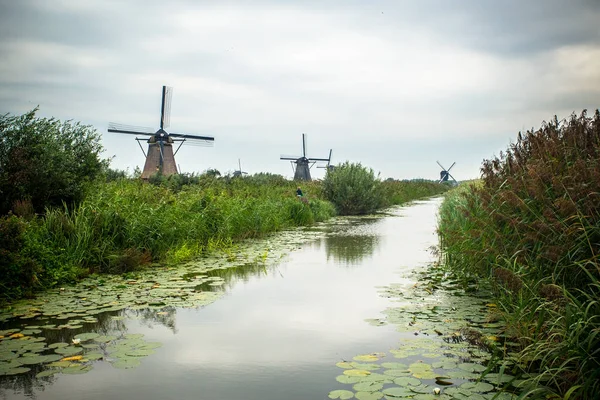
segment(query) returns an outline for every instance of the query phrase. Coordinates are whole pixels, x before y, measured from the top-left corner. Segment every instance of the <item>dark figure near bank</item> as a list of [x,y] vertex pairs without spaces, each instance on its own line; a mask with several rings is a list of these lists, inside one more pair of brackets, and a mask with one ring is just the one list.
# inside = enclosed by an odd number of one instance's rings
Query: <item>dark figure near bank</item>
[[299,197],[303,197],[303,193],[300,187],[298,187],[296,191],[297,196]]

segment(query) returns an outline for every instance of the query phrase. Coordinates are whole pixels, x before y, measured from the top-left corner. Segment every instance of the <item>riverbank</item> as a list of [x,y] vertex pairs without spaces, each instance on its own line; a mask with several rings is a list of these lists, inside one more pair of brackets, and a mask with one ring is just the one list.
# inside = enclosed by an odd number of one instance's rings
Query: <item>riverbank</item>
[[477,286],[483,279],[492,285],[498,314],[506,326],[504,334],[509,342],[519,343],[511,357],[520,373],[528,373],[533,388],[526,394],[547,398],[591,399],[597,397],[600,386],[600,272],[599,264],[600,243],[600,115],[597,111],[592,119],[583,114],[563,122],[553,121],[523,135],[498,158],[484,161],[482,180],[458,188],[448,193],[440,209],[439,225],[440,241],[446,267],[458,275],[465,286]]
[[[203,175],[189,182],[165,180],[152,184],[133,179],[120,179],[95,182],[87,191],[85,198],[74,207],[48,209],[44,215],[37,215],[25,206],[15,210],[16,214],[0,219],[1,244],[0,273],[1,302],[30,295],[36,291],[75,282],[93,273],[122,274],[157,263],[174,265],[217,250],[223,250],[244,239],[261,237],[268,233],[296,226],[308,226],[336,215],[335,206],[323,197],[320,182],[309,182],[301,184],[308,203],[299,202],[295,194],[297,183],[275,175],[260,174],[254,177],[225,178]],[[446,186],[427,181],[393,181],[377,183],[382,187],[379,207],[387,206],[434,195],[447,190]]]

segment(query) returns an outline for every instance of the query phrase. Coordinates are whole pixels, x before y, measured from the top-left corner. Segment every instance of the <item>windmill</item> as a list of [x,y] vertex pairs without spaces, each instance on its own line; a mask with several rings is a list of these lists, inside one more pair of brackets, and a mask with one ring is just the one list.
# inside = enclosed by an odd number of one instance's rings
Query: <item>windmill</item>
[[233,173],[233,177],[240,177],[244,175],[242,174],[248,174],[247,172],[243,171],[242,172],[241,161],[242,160],[238,159],[239,170],[234,171]]
[[439,183],[446,182],[451,178],[454,182],[456,184],[458,183],[455,179],[450,173],[450,171],[456,163],[457,162],[453,162],[451,166],[447,169],[438,161],[436,161],[438,165],[442,168],[442,171],[440,171],[440,178]]
[[[160,128],[155,132],[150,128],[145,128],[113,123],[109,123],[108,132],[125,134],[151,136],[148,138],[135,138],[146,158],[141,178],[146,179],[157,173],[167,176],[179,173],[174,157],[186,140],[190,145],[203,146],[211,146],[214,141],[214,137],[177,133],[168,133],[165,129],[170,126],[170,113],[172,93],[172,87],[162,86],[162,93],[161,111],[160,122]],[[148,153],[145,152],[140,142],[145,140],[148,144]],[[176,142],[181,142],[174,153],[173,151],[173,145]]]
[[[329,161],[329,159],[319,158],[308,158],[306,154],[306,136],[303,132],[302,137],[302,156],[298,157],[292,156],[281,156],[280,159],[283,160],[290,160],[290,162],[294,171],[294,180],[304,180],[309,181],[311,180],[310,169],[316,161]],[[297,166],[294,169],[294,164]]]
[[334,166],[330,164],[331,159],[332,155],[332,149],[330,149],[328,160],[326,165],[321,165],[316,167],[319,168],[325,168],[329,170],[333,170],[334,168]]

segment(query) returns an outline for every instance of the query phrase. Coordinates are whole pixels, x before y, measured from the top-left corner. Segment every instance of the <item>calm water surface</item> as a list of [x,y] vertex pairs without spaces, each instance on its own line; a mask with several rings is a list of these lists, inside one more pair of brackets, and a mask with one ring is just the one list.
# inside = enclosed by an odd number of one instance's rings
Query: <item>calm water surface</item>
[[142,361],[137,369],[119,370],[104,362],[95,362],[93,372],[81,375],[61,375],[25,383],[29,395],[20,388],[16,393],[13,384],[0,389],[0,397],[8,399],[197,399],[321,400],[336,386],[335,378],[340,372],[335,363],[358,354],[378,351],[396,346],[399,334],[393,325],[375,327],[364,320],[378,317],[391,301],[378,295],[376,287],[396,283],[413,284],[407,273],[434,260],[428,248],[438,242],[435,234],[436,214],[440,199],[432,199],[392,210],[389,216],[377,218],[358,218],[327,226],[328,232],[325,237],[306,244],[283,259],[279,265],[232,277],[225,287],[226,295],[214,303],[200,309],[171,309],[167,315],[139,312],[141,318],[123,320],[120,327],[131,333],[143,333],[147,340],[160,342],[164,345]]

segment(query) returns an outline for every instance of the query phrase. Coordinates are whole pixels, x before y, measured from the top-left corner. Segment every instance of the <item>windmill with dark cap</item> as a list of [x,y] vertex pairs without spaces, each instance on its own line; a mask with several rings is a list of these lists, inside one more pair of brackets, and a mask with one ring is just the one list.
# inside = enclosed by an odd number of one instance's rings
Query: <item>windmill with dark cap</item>
[[[165,130],[170,126],[170,113],[172,93],[172,87],[162,86],[162,93],[160,127],[155,133],[153,129],[113,123],[109,123],[108,132],[134,135],[139,136],[149,136],[149,138],[135,138],[146,158],[144,168],[141,177],[143,179],[147,179],[160,172],[164,177],[178,173],[177,165],[174,158],[184,142],[197,146],[211,146],[214,141],[214,137],[179,133],[170,133]],[[146,153],[139,141],[146,141],[148,144],[148,152]],[[177,149],[173,152],[173,145],[177,142],[179,142]]]
[[303,132],[302,137],[302,156],[285,156],[283,155],[279,158],[282,160],[289,160],[292,165],[292,169],[294,170],[294,180],[300,180],[309,181],[311,180],[310,169],[317,161],[325,161],[329,163],[330,159],[320,158],[311,158],[307,157],[306,135]]
[[452,168],[456,163],[457,162],[453,162],[451,166],[447,169],[438,161],[436,161],[437,163],[442,169],[440,172],[440,176],[439,183],[448,182],[450,177],[453,180],[456,185],[458,183],[457,182],[454,177],[449,173]]

